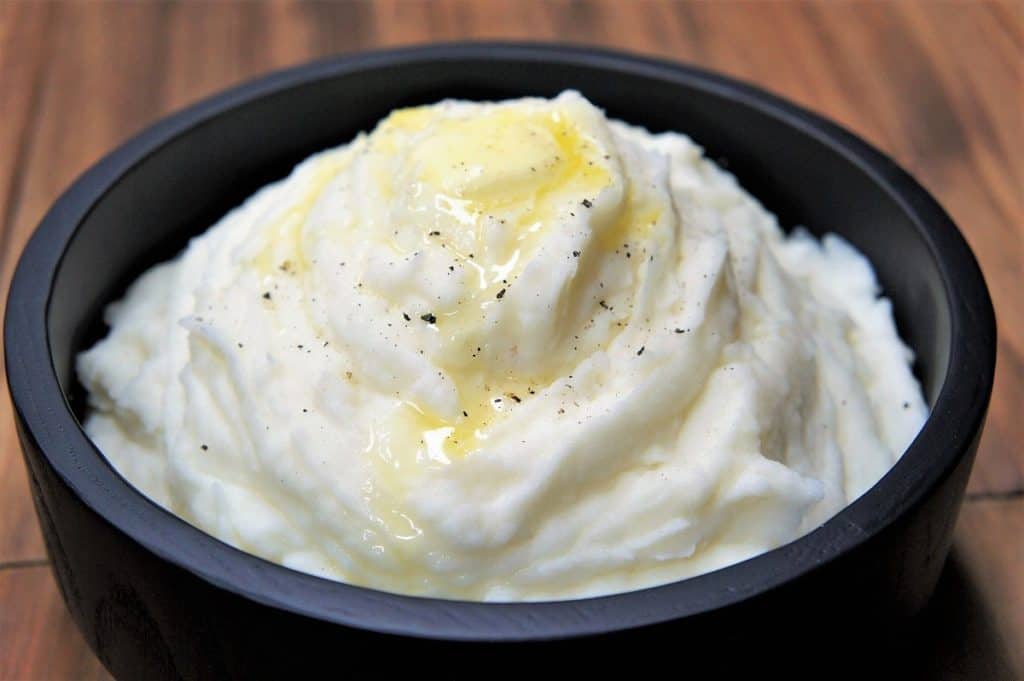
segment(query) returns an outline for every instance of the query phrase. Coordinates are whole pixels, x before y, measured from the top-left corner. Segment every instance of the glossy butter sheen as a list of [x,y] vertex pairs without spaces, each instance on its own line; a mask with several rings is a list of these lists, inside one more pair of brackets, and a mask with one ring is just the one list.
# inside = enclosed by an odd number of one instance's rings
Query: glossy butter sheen
[[682,134],[653,135],[607,118],[571,91],[553,100],[526,99],[494,104],[454,102],[398,111],[350,144],[315,155],[196,238],[178,259],[149,270],[108,313],[110,335],[79,358],[79,376],[90,392],[89,434],[123,475],[159,503],[230,544],[301,570],[385,590],[484,600],[565,598],[634,589],[714,569],[782,544],[816,526],[872,485],[894,462],[925,420],[924,402],[868,262],[837,237],[784,236],[774,218]]

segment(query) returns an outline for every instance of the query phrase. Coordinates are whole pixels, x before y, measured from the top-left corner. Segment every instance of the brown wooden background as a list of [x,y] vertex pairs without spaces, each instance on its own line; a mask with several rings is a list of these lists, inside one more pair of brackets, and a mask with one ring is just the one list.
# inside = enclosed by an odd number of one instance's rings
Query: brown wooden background
[[[989,419],[957,532],[955,552],[929,612],[922,644],[912,652],[932,678],[1024,678],[1024,263],[1023,157],[1024,151],[1024,4],[1017,2],[624,2],[411,1],[326,3],[37,2],[0,0],[0,292],[5,298],[8,280],[25,240],[54,198],[83,170],[124,139],[163,114],[252,75],[324,55],[390,45],[464,38],[548,39],[603,44],[701,64],[756,83],[841,122],[895,157],[935,194],[960,225],[981,261],[995,300],[1000,333],[997,383]],[[0,414],[0,679],[107,677],[66,614],[53,583],[31,504],[4,388]]]

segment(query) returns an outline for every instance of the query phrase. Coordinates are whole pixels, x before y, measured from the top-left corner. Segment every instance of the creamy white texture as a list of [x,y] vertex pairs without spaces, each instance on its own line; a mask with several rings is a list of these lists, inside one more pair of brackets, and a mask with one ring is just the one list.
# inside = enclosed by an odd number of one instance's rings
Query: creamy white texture
[[711,570],[774,548],[817,526],[871,486],[891,467],[923,423],[927,409],[868,262],[840,238],[783,234],[773,217],[682,134],[652,134],[611,120],[573,91],[552,100],[526,99],[487,105],[452,101],[395,113],[352,143],[315,155],[193,240],[181,257],[147,271],[107,313],[110,335],[78,359],[93,409],[85,428],[120,473],[157,502],[228,543],[299,570],[386,590],[484,600],[567,598],[635,589]]

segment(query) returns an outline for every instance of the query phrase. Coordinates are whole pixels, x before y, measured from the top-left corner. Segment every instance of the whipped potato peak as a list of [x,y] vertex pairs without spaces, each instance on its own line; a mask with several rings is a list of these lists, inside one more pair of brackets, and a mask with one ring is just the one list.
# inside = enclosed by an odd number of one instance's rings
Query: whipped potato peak
[[715,569],[783,544],[818,525],[870,487],[889,469],[920,428],[927,410],[868,261],[838,237],[786,236],[770,214],[683,134],[647,132],[610,119],[574,91],[552,99],[528,98],[495,103],[452,101],[396,111],[349,144],[314,155],[194,239],[180,257],[147,271],[107,313],[110,335],[79,357],[78,373],[91,398],[86,430],[120,472],[148,496],[206,531],[244,550],[313,574],[392,591],[481,600],[559,599],[636,589]]

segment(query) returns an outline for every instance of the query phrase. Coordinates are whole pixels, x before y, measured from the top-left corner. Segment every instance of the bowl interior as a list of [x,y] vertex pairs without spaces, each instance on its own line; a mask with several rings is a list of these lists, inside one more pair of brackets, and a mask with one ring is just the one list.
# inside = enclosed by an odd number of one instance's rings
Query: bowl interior
[[61,386],[79,417],[84,403],[73,372],[75,355],[102,336],[101,310],[146,268],[181,251],[189,238],[201,232],[264,184],[286,175],[296,163],[315,151],[348,141],[397,107],[433,102],[443,98],[498,99],[528,95],[552,96],[567,88],[577,89],[612,116],[654,131],[681,130],[700,144],[787,226],[806,225],[813,233],[838,232],[869,257],[894,308],[899,332],[916,353],[916,371],[932,404],[944,380],[950,344],[950,317],[938,264],[923,233],[897,199],[881,187],[872,173],[805,131],[798,116],[786,120],[697,80],[668,88],[656,77],[633,72],[610,76],[603,68],[574,64],[547,64],[541,69],[529,59],[465,61],[456,65],[442,60],[335,73],[246,101],[182,132],[138,162],[105,193],[79,227],[61,262],[50,300],[48,322],[51,354]]

